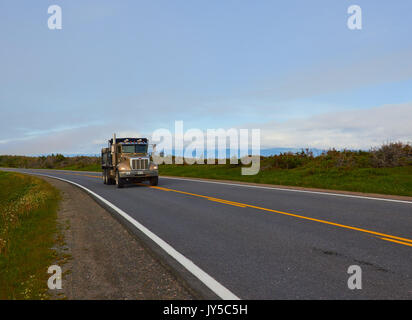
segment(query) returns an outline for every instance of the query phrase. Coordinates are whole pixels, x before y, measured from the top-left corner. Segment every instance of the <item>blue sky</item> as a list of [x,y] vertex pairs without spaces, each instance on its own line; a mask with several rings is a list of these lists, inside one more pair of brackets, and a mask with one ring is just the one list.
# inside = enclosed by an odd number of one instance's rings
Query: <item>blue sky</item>
[[[211,0],[205,1],[174,0],[154,1],[35,1],[2,0],[0,4],[0,103],[2,122],[0,129],[0,154],[73,153],[98,153],[101,145],[114,132],[123,135],[149,135],[157,128],[174,128],[174,120],[185,120],[185,128],[261,128],[263,147],[334,147],[365,148],[388,141],[399,140],[412,141],[412,21],[412,2],[408,0],[382,1],[354,0],[276,1],[272,0],[246,1]],[[352,31],[347,28],[347,8],[353,4],[360,5],[363,13],[363,30]],[[47,7],[53,4],[61,5],[63,15],[63,30],[47,29]]]

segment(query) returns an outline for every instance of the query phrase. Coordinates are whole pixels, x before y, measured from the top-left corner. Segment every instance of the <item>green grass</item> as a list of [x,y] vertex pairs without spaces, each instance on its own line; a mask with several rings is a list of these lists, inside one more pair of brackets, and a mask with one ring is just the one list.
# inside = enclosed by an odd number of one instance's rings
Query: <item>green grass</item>
[[408,196],[412,196],[412,166],[388,168],[324,168],[300,167],[293,169],[279,169],[261,170],[256,176],[242,176],[240,167],[228,165],[161,165],[159,168],[159,175],[163,175],[217,179],[281,185],[307,187],[338,190]]
[[58,190],[42,180],[34,177],[20,174],[0,171],[0,300],[7,299],[48,299],[47,280],[49,276],[46,268],[55,263],[57,256],[56,252],[51,248],[56,244],[57,222],[57,212],[60,196]]
[[[393,195],[412,196],[412,166],[408,166],[388,168],[353,168],[347,167],[343,168],[314,166],[309,165],[292,169],[284,169],[278,168],[262,169],[256,176],[241,176],[241,166],[230,165],[159,165],[159,176],[163,175],[238,181],[269,184],[291,186],[336,190]],[[93,165],[82,167],[73,166],[62,168],[66,170],[94,171],[98,172],[102,170],[99,165]]]

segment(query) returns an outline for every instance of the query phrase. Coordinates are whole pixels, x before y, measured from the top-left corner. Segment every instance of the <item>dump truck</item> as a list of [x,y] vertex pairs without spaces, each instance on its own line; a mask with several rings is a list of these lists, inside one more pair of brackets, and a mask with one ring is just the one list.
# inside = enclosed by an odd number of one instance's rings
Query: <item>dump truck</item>
[[[116,138],[115,133],[112,139],[108,140],[108,147],[101,150],[102,175],[103,183],[108,185],[115,184],[118,188],[122,188],[125,184],[149,181],[150,185],[154,186],[158,184],[158,166],[154,162],[148,151],[149,147],[149,142],[147,138]],[[155,144],[152,149],[155,150]]]

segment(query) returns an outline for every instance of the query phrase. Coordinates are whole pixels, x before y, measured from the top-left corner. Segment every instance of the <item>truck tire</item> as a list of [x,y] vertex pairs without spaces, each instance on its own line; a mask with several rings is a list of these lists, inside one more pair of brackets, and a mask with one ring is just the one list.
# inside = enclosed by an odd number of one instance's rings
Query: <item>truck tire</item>
[[116,183],[115,179],[112,178],[110,174],[110,170],[108,168],[107,173],[107,183],[108,185],[112,185],[116,184]]
[[108,184],[107,170],[105,169],[104,169],[102,174],[103,180],[103,182],[104,184]]
[[115,180],[111,178],[110,174],[110,170],[108,169],[106,169],[106,183],[107,185],[111,185],[115,184]]
[[120,172],[116,171],[116,184],[117,188],[123,188],[123,182],[119,175],[119,173]]
[[150,185],[153,186],[157,186],[158,184],[158,178],[157,176],[155,177],[151,177],[150,180]]

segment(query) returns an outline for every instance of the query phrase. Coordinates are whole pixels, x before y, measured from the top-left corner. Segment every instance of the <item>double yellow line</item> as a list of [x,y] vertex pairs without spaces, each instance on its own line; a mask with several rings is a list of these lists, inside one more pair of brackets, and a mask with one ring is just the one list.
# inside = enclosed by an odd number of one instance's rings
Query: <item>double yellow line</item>
[[403,238],[369,230],[350,226],[336,223],[328,221],[304,216],[281,211],[261,207],[243,203],[235,202],[223,199],[215,198],[183,191],[154,186],[148,186],[148,187],[165,191],[173,192],[193,196],[204,198],[204,199],[220,203],[234,206],[243,208],[247,207],[268,212],[276,213],[293,217],[325,224],[343,228],[357,231],[365,233],[371,234],[378,237],[383,240],[392,242],[412,247],[412,239]]
[[71,175],[84,176],[89,177],[102,179],[102,176],[91,175],[83,174],[68,172],[57,172],[60,174]]
[[[251,208],[263,211],[280,214],[296,218],[320,223],[333,226],[356,231],[365,233],[373,235],[383,240],[412,247],[412,239],[405,238],[382,233],[360,228],[350,226],[319,219],[304,216],[286,212],[261,207],[243,203],[236,202],[218,198],[187,192],[163,187],[155,186],[148,186],[144,184],[138,184],[150,188],[169,192],[173,192],[188,195],[202,198],[211,201],[223,204],[230,205],[242,208]],[[101,176],[97,176],[81,174],[71,173],[63,173],[66,174],[70,174],[79,175],[96,178],[101,178]]]

